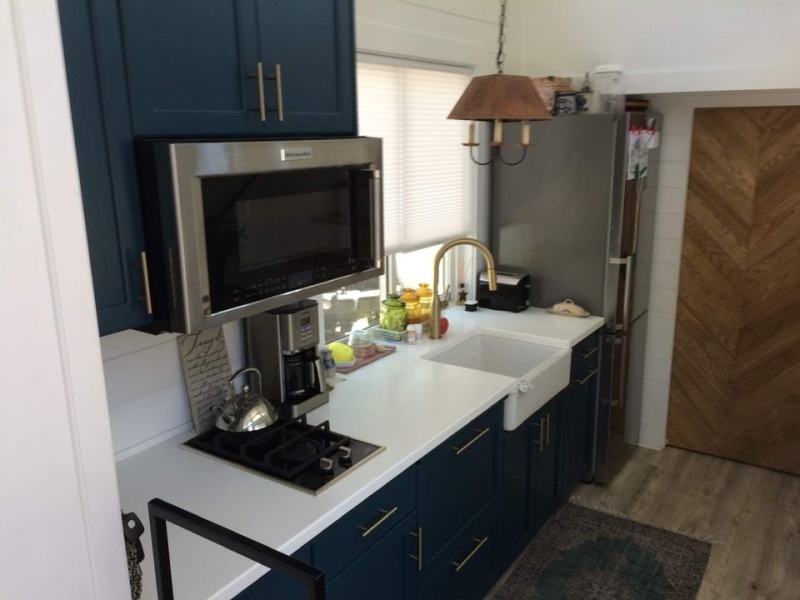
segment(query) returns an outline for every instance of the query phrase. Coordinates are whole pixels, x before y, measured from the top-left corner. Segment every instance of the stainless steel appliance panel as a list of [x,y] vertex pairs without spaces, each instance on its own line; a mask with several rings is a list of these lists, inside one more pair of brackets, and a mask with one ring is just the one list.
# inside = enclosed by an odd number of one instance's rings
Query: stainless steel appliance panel
[[492,200],[492,247],[501,268],[525,270],[531,273],[531,303],[542,308],[569,297],[606,320],[601,342],[600,375],[596,401],[593,464],[596,481],[608,482],[631,449],[630,443],[638,442],[642,392],[642,376],[654,232],[654,207],[659,153],[650,151],[647,176],[639,181],[626,179],[630,126],[643,127],[653,118],[660,129],[661,117],[655,114],[630,113],[566,117],[532,125],[532,139],[535,145],[521,165],[512,167],[500,165],[494,169],[494,196]]
[[[604,310],[604,284],[608,270],[614,270],[606,261],[611,218],[609,200],[614,182],[614,159],[617,141],[617,116],[608,114],[561,118],[532,124],[531,138],[534,144],[521,165],[511,167],[499,164],[495,170],[492,209],[492,248],[499,266],[504,270],[528,272],[531,276],[531,306],[548,307],[567,296],[593,313],[614,318]],[[518,127],[510,126],[507,135],[510,140],[518,135]]]

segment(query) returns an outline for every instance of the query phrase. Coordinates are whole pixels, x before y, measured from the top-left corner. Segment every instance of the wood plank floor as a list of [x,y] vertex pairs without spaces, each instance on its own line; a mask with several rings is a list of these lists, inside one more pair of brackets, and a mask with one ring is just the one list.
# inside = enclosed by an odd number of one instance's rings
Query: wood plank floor
[[712,548],[709,564],[697,600],[800,600],[800,477],[671,447],[660,452],[637,447],[623,470],[606,486],[578,484],[571,502],[711,542]]
[[697,600],[800,600],[800,477],[671,447],[660,452],[637,447],[631,459],[608,486],[579,486],[573,495],[572,502],[708,541],[713,543],[709,564]]

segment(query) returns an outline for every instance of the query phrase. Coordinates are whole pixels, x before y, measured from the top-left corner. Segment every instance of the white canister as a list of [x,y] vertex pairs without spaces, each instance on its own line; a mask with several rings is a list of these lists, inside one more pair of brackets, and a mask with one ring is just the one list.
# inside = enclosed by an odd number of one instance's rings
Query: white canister
[[616,64],[598,65],[592,78],[592,84],[594,91],[595,108],[597,112],[624,112],[625,108],[625,98],[623,74],[621,65]]

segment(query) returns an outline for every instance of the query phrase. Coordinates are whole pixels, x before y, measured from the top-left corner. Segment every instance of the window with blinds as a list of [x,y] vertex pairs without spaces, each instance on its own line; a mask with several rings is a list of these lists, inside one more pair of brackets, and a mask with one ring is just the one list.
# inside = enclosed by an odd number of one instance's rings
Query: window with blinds
[[387,254],[418,249],[469,233],[471,198],[468,154],[462,144],[467,134],[464,122],[447,120],[447,116],[469,82],[470,75],[419,66],[408,66],[396,61],[391,64],[371,62],[360,58],[358,64],[358,109],[360,134],[383,138],[384,241]]
[[[326,343],[341,338],[352,330],[378,324],[380,303],[389,291],[396,291],[401,287],[417,287],[419,282],[431,283],[433,256],[442,241],[471,233],[474,198],[470,183],[470,162],[468,153],[461,143],[466,139],[466,124],[460,121],[448,121],[446,117],[471,79],[466,71],[390,58],[360,55],[357,63],[359,134],[383,138],[383,207],[387,275],[321,295]],[[455,271],[449,264],[454,253],[445,260],[443,281],[448,282]]]

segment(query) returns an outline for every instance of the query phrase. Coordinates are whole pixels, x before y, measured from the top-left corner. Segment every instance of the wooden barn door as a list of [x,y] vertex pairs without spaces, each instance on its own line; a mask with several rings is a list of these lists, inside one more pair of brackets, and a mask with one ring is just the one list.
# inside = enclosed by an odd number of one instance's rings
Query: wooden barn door
[[784,471],[800,474],[800,107],[702,109],[695,112],[685,228],[682,255],[668,426],[669,444]]

